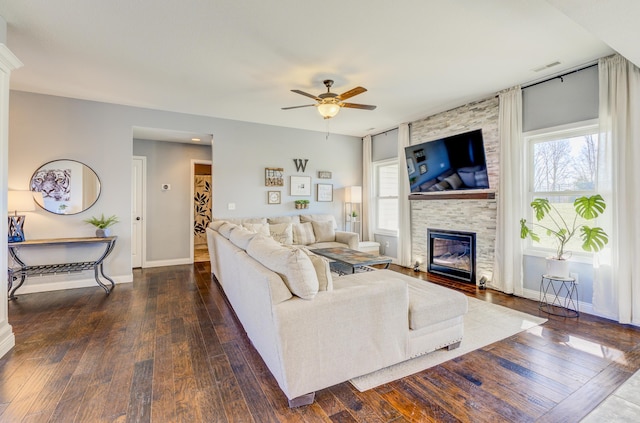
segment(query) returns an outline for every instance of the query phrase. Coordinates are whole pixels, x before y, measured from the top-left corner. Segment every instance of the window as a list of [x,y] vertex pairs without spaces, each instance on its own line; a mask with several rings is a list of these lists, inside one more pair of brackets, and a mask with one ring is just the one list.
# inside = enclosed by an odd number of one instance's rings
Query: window
[[[562,214],[564,210],[573,219],[573,203],[576,198],[583,196],[590,196],[596,194],[596,179],[598,140],[598,128],[596,124],[582,125],[561,130],[549,131],[525,136],[528,158],[528,192],[527,205],[536,198],[547,198]],[[536,232],[540,237],[540,242],[533,242],[528,239],[528,247],[533,250],[555,250],[555,238],[547,235],[544,229],[537,228]],[[584,254],[581,245],[581,238],[577,235],[566,247],[575,254]],[[535,222],[532,209],[527,207],[527,221]],[[545,225],[547,217],[538,224]]]
[[374,231],[378,233],[392,235],[397,235],[398,227],[398,163],[397,159],[376,162],[373,164],[374,176],[375,207],[374,214],[375,224]]

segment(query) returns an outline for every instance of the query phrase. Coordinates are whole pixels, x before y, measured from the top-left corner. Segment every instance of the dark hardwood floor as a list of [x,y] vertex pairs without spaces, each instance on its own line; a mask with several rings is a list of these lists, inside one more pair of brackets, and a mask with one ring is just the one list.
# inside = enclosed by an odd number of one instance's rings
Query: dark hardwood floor
[[[347,382],[317,392],[314,405],[289,410],[286,399],[263,362],[248,341],[215,282],[211,281],[208,262],[189,266],[178,266],[134,271],[134,283],[118,285],[108,298],[99,287],[24,295],[9,303],[9,319],[16,336],[16,347],[0,360],[0,422],[367,422],[403,422],[506,421],[577,422],[640,368],[640,330],[584,314],[578,319],[551,318],[538,331],[524,332],[419,373],[361,394]],[[536,302],[441,279],[441,283],[470,296],[538,315]],[[428,275],[392,266],[396,270],[424,278]]]

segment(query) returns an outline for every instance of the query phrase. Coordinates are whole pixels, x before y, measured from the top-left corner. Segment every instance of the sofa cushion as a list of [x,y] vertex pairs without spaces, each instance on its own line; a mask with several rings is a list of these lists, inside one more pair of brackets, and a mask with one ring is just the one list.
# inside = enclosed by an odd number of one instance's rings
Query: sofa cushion
[[270,224],[289,223],[296,224],[296,223],[300,223],[300,219],[299,215],[291,215],[293,216],[289,216],[271,217],[267,218],[267,222]]
[[416,330],[427,326],[436,324],[466,314],[468,305],[465,295],[454,290],[416,279],[415,281],[410,281],[408,285],[409,293],[409,326],[411,330]]
[[331,274],[330,265],[330,261],[326,258],[318,255],[314,253],[307,248],[303,247],[299,248],[306,253],[309,257],[315,269],[319,284],[319,291],[333,291],[333,279]]
[[233,228],[230,232],[229,240],[235,245],[239,248],[246,250],[248,244],[257,234],[241,226],[236,226],[238,227]]
[[312,221],[313,229],[315,236],[315,242],[331,242],[335,241],[335,232],[333,222],[329,221]]
[[274,240],[257,234],[249,243],[247,250],[248,254],[267,268],[279,274],[291,292],[293,294],[303,299],[310,300],[314,298],[319,289],[319,284],[315,269],[308,255],[300,249],[281,245]]
[[218,232],[223,236],[228,239],[229,239],[230,234],[231,230],[239,226],[237,225],[229,222],[225,222],[219,227]]
[[455,173],[455,170],[450,168],[442,173],[436,177],[437,180],[441,182],[442,181],[448,177]]
[[275,240],[285,245],[293,245],[293,232],[291,223],[281,223],[279,224],[270,224],[269,226],[270,236]]
[[269,225],[266,223],[243,223],[243,227],[255,233],[260,234],[266,236],[270,236]]
[[304,223],[296,223],[292,224],[293,238],[293,243],[297,245],[306,245],[311,244],[317,242],[314,234],[314,230],[313,226],[311,222],[306,222]]
[[305,222],[311,222],[316,221],[320,222],[329,221],[333,223],[333,228],[337,230],[337,224],[334,216],[330,214],[309,214],[307,215],[300,215],[300,222],[304,223]]
[[469,171],[465,170],[470,168],[468,168],[464,168],[466,169],[462,169],[458,170],[458,174],[465,186],[470,187],[474,187],[476,186],[475,175],[475,171]]

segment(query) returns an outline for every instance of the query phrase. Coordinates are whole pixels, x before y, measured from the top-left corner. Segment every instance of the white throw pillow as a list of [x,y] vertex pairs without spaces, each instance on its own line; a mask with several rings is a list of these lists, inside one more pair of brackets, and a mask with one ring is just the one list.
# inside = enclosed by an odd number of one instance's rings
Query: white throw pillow
[[272,238],[284,245],[293,245],[293,238],[292,223],[282,223],[280,224],[270,224],[269,227],[270,234]]
[[293,243],[297,245],[307,245],[315,243],[316,241],[313,227],[311,222],[304,223],[292,224],[293,238]]
[[316,240],[316,242],[335,242],[335,231],[333,226],[333,222],[329,221],[312,221],[313,228]]
[[230,234],[231,230],[237,227],[238,225],[232,223],[226,222],[219,227],[218,232],[223,236],[228,239],[229,239]]
[[214,220],[209,223],[209,227],[214,230],[216,231],[227,221],[221,220]]
[[257,234],[250,242],[246,250],[248,254],[267,268],[279,274],[291,292],[293,294],[303,299],[310,300],[314,298],[319,289],[319,284],[315,269],[309,257],[305,252],[298,248],[293,248],[280,245],[272,239]]
[[331,273],[330,268],[330,261],[326,258],[313,253],[312,251],[304,247],[299,248],[306,253],[309,257],[315,269],[319,284],[319,291],[333,291],[333,282]]
[[317,221],[318,222],[322,222],[329,221],[333,223],[333,226],[334,230],[337,229],[337,224],[334,216],[330,214],[309,214],[307,215],[300,215],[300,221],[301,223]]
[[235,245],[239,248],[246,250],[248,244],[257,234],[243,227],[239,226],[232,229],[230,233],[229,240]]
[[265,223],[243,223],[243,227],[255,233],[260,234],[266,236],[270,236],[269,227],[269,225]]
[[299,215],[291,215],[293,216],[289,216],[271,217],[267,218],[267,222],[270,224],[289,223],[296,224],[296,223],[300,223],[300,219]]

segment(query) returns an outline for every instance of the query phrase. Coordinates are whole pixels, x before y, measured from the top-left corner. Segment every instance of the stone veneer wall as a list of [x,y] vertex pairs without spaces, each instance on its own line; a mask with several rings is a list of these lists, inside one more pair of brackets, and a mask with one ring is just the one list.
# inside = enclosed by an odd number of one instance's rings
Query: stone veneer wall
[[490,187],[496,194],[496,199],[482,200],[411,200],[412,262],[419,261],[421,270],[426,271],[428,256],[427,228],[456,230],[476,233],[476,269],[477,281],[483,275],[492,278],[497,226],[497,207],[499,164],[499,142],[498,125],[499,99],[495,97],[469,104],[411,123],[411,145],[477,129],[482,129]]

